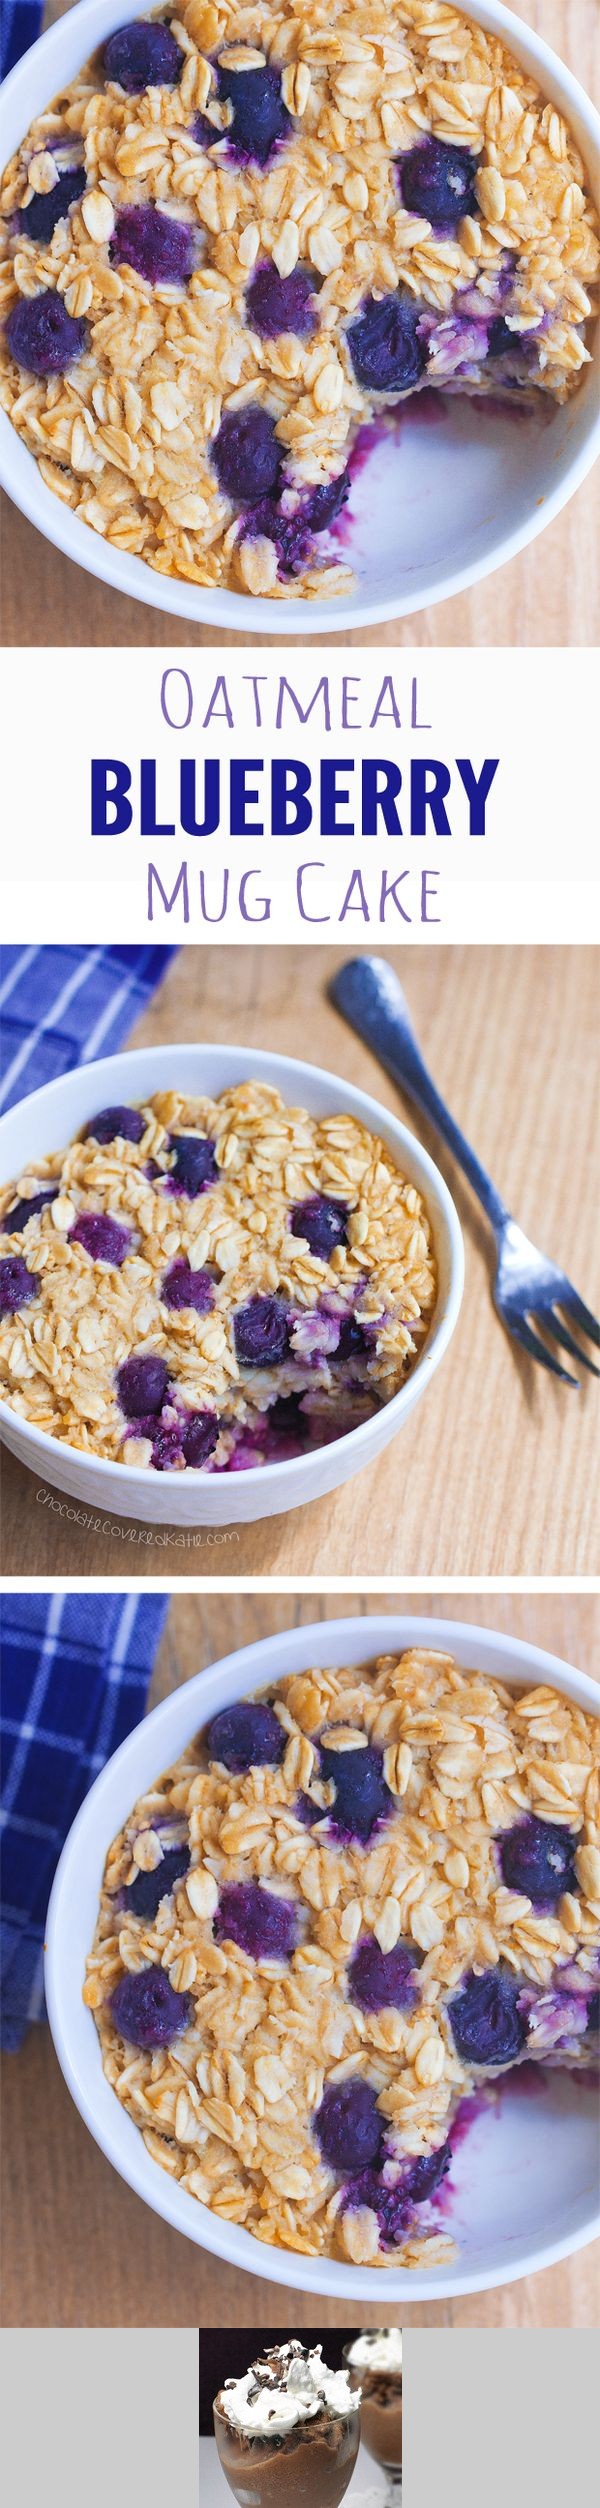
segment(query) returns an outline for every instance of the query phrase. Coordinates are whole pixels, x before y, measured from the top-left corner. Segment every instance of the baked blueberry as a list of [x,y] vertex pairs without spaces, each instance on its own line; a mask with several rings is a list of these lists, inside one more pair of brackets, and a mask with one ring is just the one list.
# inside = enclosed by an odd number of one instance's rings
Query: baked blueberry
[[587,2034],[596,2035],[600,2029],[600,1990],[597,1990],[591,1997],[588,2004],[587,2017]]
[[92,1139],[102,1146],[110,1144],[119,1137],[135,1144],[139,1143],[146,1127],[145,1118],[139,1109],[125,1105],[108,1107],[99,1111],[86,1125],[83,1137]]
[[182,1449],[188,1468],[201,1469],[209,1459],[218,1442],[220,1424],[217,1416],[214,1412],[202,1411],[188,1416],[188,1423],[183,1430],[182,1441]]
[[350,2175],[371,2165],[378,2157],[384,2131],[384,2119],[377,2106],[377,2096],[373,2087],[359,2075],[352,2075],[327,2087],[315,2116],[315,2129],[323,2157],[330,2168],[340,2175]]
[[179,1191],[194,1196],[208,1190],[211,1185],[219,1180],[219,1172],[216,1161],[214,1143],[205,1136],[179,1134],[170,1136],[169,1146],[175,1153],[173,1166],[170,1172],[172,1182]]
[[438,231],[454,232],[465,215],[478,215],[475,183],[478,169],[476,160],[467,150],[432,136],[419,142],[397,161],[397,173],[404,205],[416,216],[426,220]]
[[55,290],[49,289],[32,296],[20,297],[12,309],[5,326],[5,334],[11,355],[22,368],[41,377],[66,371],[83,353],[87,337],[85,321],[69,316],[62,296]]
[[38,1295],[40,1284],[40,1275],[30,1271],[23,1257],[18,1255],[0,1258],[0,1315],[17,1312],[27,1303]]
[[252,402],[241,409],[225,414],[211,448],[213,461],[222,491],[234,502],[251,505],[274,493],[278,485],[282,462],[282,449],[275,433],[275,420],[260,403]]
[[34,193],[20,214],[20,226],[30,239],[42,244],[49,242],[59,221],[67,216],[70,209],[81,196],[86,187],[86,173],[84,168],[80,167],[63,172],[51,190],[44,193]]
[[358,1944],[348,1967],[348,1990],[351,1998],[362,2010],[376,2012],[386,2008],[409,2009],[415,1998],[415,1969],[420,1965],[420,1955],[410,1944],[400,1941],[390,1952],[384,1953],[373,1936],[365,1936]]
[[128,94],[137,94],[150,87],[173,86],[178,82],[184,64],[184,55],[167,25],[159,21],[136,20],[127,23],[109,36],[103,47],[102,62],[106,80],[119,84]]
[[450,2144],[446,2142],[441,2149],[397,2164],[383,2158],[380,2168],[368,2168],[352,2185],[349,2202],[343,2208],[350,2210],[366,2206],[377,2214],[382,2246],[394,2246],[402,2240],[410,2226],[412,2208],[422,2202],[431,2200],[449,2169],[452,2156]]
[[197,255],[196,239],[192,227],[167,215],[151,204],[122,208],[117,216],[109,248],[110,261],[114,264],[126,264],[152,285],[183,285],[192,273]]
[[193,137],[197,144],[207,151],[224,139],[224,133],[211,122],[209,117],[201,111],[195,115],[191,128]]
[[256,1294],[242,1307],[238,1309],[234,1319],[234,1342],[236,1355],[241,1365],[253,1368],[265,1367],[279,1363],[287,1357],[289,1340],[289,1320],[286,1308],[278,1296]]
[[327,1816],[331,1824],[366,1843],[378,1821],[389,1813],[393,1807],[393,1799],[385,1781],[383,1771],[383,1753],[371,1743],[362,1748],[340,1750],[328,1748],[326,1734],[320,1745],[320,1775],[325,1782],[333,1781],[335,1791],[334,1802]]
[[457,2052],[466,2065],[492,2067],[514,2063],[523,2050],[527,2035],[527,2023],[519,2009],[521,1982],[510,1970],[500,1965],[482,1973],[468,1972],[460,1989],[449,2001],[447,2011]]
[[577,1849],[577,1837],[568,1830],[529,1814],[511,1829],[503,1833],[497,1842],[497,1849],[503,1880],[508,1888],[528,1897],[536,1908],[552,1907],[566,1893],[577,1891],[574,1857]]
[[170,1894],[177,1881],[187,1872],[190,1861],[189,1847],[181,1843],[165,1852],[158,1866],[149,1871],[137,1871],[135,1879],[126,1890],[125,1913],[133,1912],[142,1919],[152,1921],[163,1899]]
[[131,1232],[105,1213],[81,1212],[69,1234],[69,1241],[80,1244],[86,1253],[95,1261],[102,1261],[119,1267],[131,1249]]
[[28,1198],[24,1197],[18,1200],[9,1212],[5,1213],[1,1225],[2,1233],[12,1234],[25,1228],[30,1218],[36,1215],[48,1204],[56,1198],[60,1188],[58,1182]]
[[112,1995],[109,2006],[114,2023],[121,2036],[128,2042],[146,2050],[165,2047],[186,2027],[193,2008],[189,1995],[175,1992],[164,1969],[154,1965],[134,1973],[125,1973],[118,1983]]
[[365,1355],[369,1348],[369,1342],[363,1324],[356,1315],[347,1315],[342,1322],[335,1357],[344,1360],[357,1355]]
[[193,1270],[186,1257],[176,1258],[164,1276],[160,1293],[162,1302],[172,1311],[191,1310],[201,1315],[208,1313],[213,1304],[214,1296],[213,1282],[210,1273],[202,1268]]
[[298,1911],[295,1903],[279,1897],[257,1883],[230,1883],[221,1889],[218,1907],[214,1918],[213,1929],[216,1941],[231,1940],[249,1956],[258,1959],[286,1961],[291,1958],[298,1941]]
[[289,114],[283,102],[279,70],[266,65],[248,69],[219,66],[218,79],[219,96],[229,101],[233,108],[233,121],[226,135],[238,153],[264,167],[277,142],[285,138],[292,128]]
[[311,1254],[325,1261],[336,1246],[347,1243],[348,1208],[345,1204],[323,1195],[317,1194],[294,1206],[290,1222],[291,1233],[307,1241]]
[[418,335],[423,308],[408,291],[399,290],[380,299],[368,298],[361,313],[349,327],[346,335],[354,373],[359,384],[367,393],[394,396],[413,387],[418,383],[426,365],[428,353],[427,342]]
[[314,325],[316,280],[313,274],[298,267],[286,277],[281,277],[274,263],[266,262],[258,267],[246,291],[246,305],[249,321],[260,336],[273,339],[285,333],[292,333],[300,337],[309,333]]
[[116,1380],[119,1401],[127,1419],[140,1420],[148,1415],[158,1415],[162,1409],[169,1379],[166,1362],[160,1355],[152,1353],[142,1353],[132,1356],[119,1367]]
[[289,1737],[269,1704],[242,1701],[220,1711],[212,1720],[207,1730],[206,1741],[209,1758],[221,1762],[234,1774],[247,1772],[252,1766],[281,1764]]

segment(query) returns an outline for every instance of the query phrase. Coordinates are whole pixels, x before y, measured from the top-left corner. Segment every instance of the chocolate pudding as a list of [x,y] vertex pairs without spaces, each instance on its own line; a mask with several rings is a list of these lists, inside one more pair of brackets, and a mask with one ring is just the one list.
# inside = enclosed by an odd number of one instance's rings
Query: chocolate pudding
[[358,2336],[346,2347],[343,2355],[352,2383],[361,2396],[361,2435],[368,2452],[390,2477],[390,2499],[400,2497],[402,2481],[402,2335],[398,2328],[389,2328]]
[[240,2508],[338,2508],[348,2486],[356,2459],[360,2434],[360,2391],[354,2391],[347,2371],[330,2372],[322,2361],[320,2347],[308,2354],[296,2340],[267,2353],[238,2381],[228,2380],[214,2403],[215,2436],[222,2469]]

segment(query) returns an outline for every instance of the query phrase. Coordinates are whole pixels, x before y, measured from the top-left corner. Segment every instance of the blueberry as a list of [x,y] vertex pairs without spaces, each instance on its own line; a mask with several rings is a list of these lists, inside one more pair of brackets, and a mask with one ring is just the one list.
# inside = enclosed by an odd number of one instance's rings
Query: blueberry
[[523,350],[528,335],[514,333],[504,316],[497,316],[490,324],[487,341],[487,356],[491,360],[509,355],[515,360]]
[[400,1941],[391,1951],[384,1953],[374,1937],[368,1936],[360,1941],[348,1967],[348,1988],[351,1999],[366,2011],[376,2012],[391,2007],[401,2010],[409,2009],[415,1998],[414,1970],[419,1966],[419,1955],[411,1945]]
[[326,1816],[322,1808],[308,1793],[301,1791],[296,1798],[294,1805],[295,1815],[303,1826],[311,1827]]
[[416,216],[427,220],[437,230],[455,231],[463,217],[478,214],[475,186],[478,161],[466,150],[431,136],[403,155],[397,162],[398,179],[404,204]]
[[82,1212],[70,1232],[70,1242],[78,1243],[93,1260],[120,1266],[131,1249],[130,1232],[115,1220],[103,1213]]
[[207,150],[218,144],[224,138],[224,133],[212,123],[207,115],[199,111],[195,116],[191,128],[191,134],[197,144]]
[[311,332],[315,317],[314,297],[317,281],[312,274],[298,267],[287,277],[281,277],[274,263],[266,262],[259,266],[246,291],[246,308],[253,328],[263,337],[274,339],[284,333],[292,333],[300,337]]
[[302,569],[310,560],[314,537],[332,525],[350,494],[350,477],[347,469],[338,476],[302,496],[291,514],[287,514],[274,498],[265,497],[252,507],[244,528],[244,537],[265,536],[273,541],[277,550],[280,573],[289,575]]
[[103,47],[102,63],[106,80],[119,84],[127,94],[139,93],[151,86],[173,86],[178,82],[183,66],[184,56],[168,27],[162,22],[138,20],[129,22],[109,36]]
[[279,1396],[268,1408],[267,1425],[270,1438],[286,1440],[292,1437],[302,1445],[306,1442],[309,1432],[309,1422],[301,1407],[301,1396],[297,1395]]
[[341,1323],[339,1338],[335,1358],[344,1360],[356,1355],[365,1355],[370,1345],[362,1323],[356,1315],[348,1315]]
[[283,1361],[288,1354],[289,1326],[287,1311],[281,1300],[273,1295],[255,1294],[234,1316],[234,1342],[236,1355],[240,1363],[247,1367],[263,1367]]
[[521,1989],[519,1981],[509,1970],[499,1966],[482,1973],[468,1972],[461,1987],[448,2003],[448,2015],[457,2052],[467,2065],[498,2066],[513,2063],[522,2051],[527,2035],[527,2025],[517,2006]]
[[165,215],[151,204],[123,208],[118,214],[109,248],[111,263],[127,264],[153,286],[167,284],[183,285],[193,270],[196,258],[196,243],[194,233],[190,226]]
[[308,528],[315,535],[330,527],[337,518],[349,496],[351,483],[348,470],[345,470],[332,479],[315,488],[307,499],[305,507],[305,520]]
[[175,1992],[164,1969],[159,1966],[151,1966],[134,1973],[125,1973],[114,1990],[109,2007],[117,2030],[127,2042],[147,2050],[167,2046],[185,2027],[193,2014],[189,1995]]
[[117,1373],[117,1390],[121,1408],[129,1420],[139,1420],[148,1415],[158,1415],[164,1403],[168,1382],[168,1370],[165,1360],[157,1354],[149,1353],[132,1356],[121,1365]]
[[337,1827],[349,1832],[363,1843],[367,1842],[378,1820],[392,1809],[392,1797],[383,1777],[383,1753],[372,1744],[352,1750],[328,1749],[326,1739],[320,1744],[320,1774],[324,1781],[334,1781],[335,1799],[327,1818]]
[[393,395],[406,391],[419,381],[427,361],[427,343],[419,337],[418,330],[422,310],[411,295],[398,291],[379,300],[368,298],[360,315],[349,327],[347,337],[354,373],[359,384],[365,392]]
[[327,2087],[315,2117],[315,2129],[323,2157],[330,2168],[340,2175],[351,2174],[369,2167],[378,2157],[384,2130],[384,2120],[377,2107],[377,2096],[373,2087],[359,2076],[350,2076]]
[[86,342],[86,325],[82,319],[75,319],[68,314],[63,298],[54,290],[49,289],[34,296],[18,299],[6,322],[5,333],[10,353],[24,370],[40,376],[63,372],[82,355]]
[[292,128],[290,117],[283,103],[279,71],[266,65],[251,69],[219,68],[218,95],[232,103],[234,119],[227,136],[240,154],[264,166],[278,140],[282,140]]
[[384,2168],[366,2170],[353,2182],[348,2210],[366,2206],[375,2212],[379,2221],[381,2244],[392,2247],[402,2239],[410,2225],[412,2206],[432,2198],[450,2167],[452,2155],[450,2146],[447,2142],[440,2150],[401,2163],[394,2171],[394,2182],[387,2182]]
[[207,1730],[206,1740],[209,1757],[223,1763],[232,1773],[239,1774],[259,1765],[279,1765],[283,1759],[287,1745],[287,1735],[272,1708],[268,1704],[242,1702],[224,1709],[214,1717]]
[[333,1248],[348,1241],[347,1232],[348,1210],[345,1204],[322,1195],[317,1194],[294,1207],[290,1221],[291,1233],[307,1241],[311,1254],[327,1261]]
[[189,1848],[183,1844],[169,1850],[163,1855],[159,1865],[150,1871],[137,1871],[135,1881],[126,1889],[125,1913],[132,1911],[142,1919],[153,1920],[163,1899],[170,1894],[175,1884],[188,1870],[190,1859]]
[[149,1435],[152,1439],[151,1463],[153,1468],[160,1471],[178,1470],[182,1468],[183,1458],[181,1423],[157,1421],[151,1417],[147,1420],[140,1420],[137,1429],[138,1436]]
[[596,2035],[600,2029],[600,1990],[597,1990],[589,2000],[587,2015],[587,2034]]
[[212,447],[212,457],[222,492],[235,502],[252,505],[263,497],[272,495],[278,484],[282,460],[282,450],[275,433],[275,421],[261,404],[253,402],[239,410],[225,414]]
[[31,1217],[38,1214],[45,1206],[56,1198],[59,1187],[57,1183],[31,1197],[19,1199],[9,1212],[5,1213],[2,1223],[2,1232],[12,1234],[24,1228]]
[[136,1144],[141,1140],[146,1127],[145,1118],[139,1110],[130,1106],[112,1106],[103,1109],[89,1121],[85,1128],[84,1138],[91,1138],[101,1145],[108,1145],[119,1137]]
[[170,1136],[170,1147],[175,1153],[171,1177],[177,1189],[193,1197],[208,1189],[219,1177],[213,1142],[206,1137],[180,1134]]
[[201,1315],[206,1314],[212,1306],[214,1294],[212,1280],[208,1271],[201,1269],[193,1270],[186,1257],[175,1259],[164,1276],[160,1293],[162,1302],[173,1311],[192,1310]]
[[298,1912],[295,1903],[278,1897],[257,1883],[233,1883],[222,1888],[213,1927],[216,1941],[231,1940],[250,1957],[256,1959],[289,1960],[298,1941]]
[[74,168],[61,174],[50,192],[34,194],[20,214],[20,226],[30,239],[43,244],[50,241],[57,223],[66,217],[71,207],[80,197],[86,187],[86,174],[84,168]]
[[190,1415],[188,1424],[183,1431],[182,1446],[186,1464],[190,1468],[201,1469],[205,1464],[217,1445],[220,1426],[218,1416],[213,1412],[203,1411]]
[[40,1285],[40,1276],[29,1270],[23,1256],[8,1256],[0,1259],[0,1315],[18,1312],[24,1304],[37,1296]]
[[531,1814],[502,1835],[496,1844],[503,1880],[508,1888],[527,1896],[536,1908],[552,1907],[564,1893],[578,1890],[574,1862],[578,1839],[571,1833]]

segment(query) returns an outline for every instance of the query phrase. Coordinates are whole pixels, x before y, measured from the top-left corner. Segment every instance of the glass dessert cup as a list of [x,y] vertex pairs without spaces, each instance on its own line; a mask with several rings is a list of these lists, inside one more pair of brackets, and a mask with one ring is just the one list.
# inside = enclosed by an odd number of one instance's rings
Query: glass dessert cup
[[369,2454],[385,2472],[388,2484],[386,2499],[389,2508],[399,2508],[402,2497],[402,2370],[368,2368],[352,2359],[355,2337],[344,2349],[342,2362],[348,2373],[353,2390],[361,2395],[361,2438]]
[[241,2508],[305,2508],[337,2508],[347,2490],[357,2458],[360,2436],[360,2413],[355,2410],[339,2416],[323,2409],[287,2431],[269,2434],[242,2431],[227,2418],[217,2399],[214,2404],[215,2439],[224,2476]]

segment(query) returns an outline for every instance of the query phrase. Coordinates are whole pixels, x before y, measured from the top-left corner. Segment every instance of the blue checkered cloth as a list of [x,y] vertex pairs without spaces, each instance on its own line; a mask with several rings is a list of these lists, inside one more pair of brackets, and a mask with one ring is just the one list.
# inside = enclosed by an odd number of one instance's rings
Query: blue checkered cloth
[[42,28],[43,0],[0,0],[0,77],[4,78],[39,35]]
[[88,948],[32,945],[0,948],[0,1112],[71,1068],[118,1049],[160,982],[173,953],[172,948],[149,945]]
[[154,1660],[167,1608],[167,1598],[132,1595],[48,1593],[14,1597],[9,1591],[2,1601],[2,1670],[0,1700],[1,1793],[0,1798],[0,2044],[9,2052],[19,2048],[30,2021],[43,2019],[43,1941],[50,1889],[64,1840],[87,1791],[105,1761],[143,1716]]

